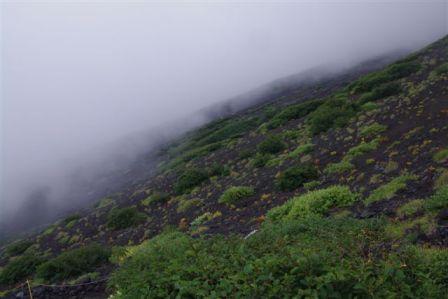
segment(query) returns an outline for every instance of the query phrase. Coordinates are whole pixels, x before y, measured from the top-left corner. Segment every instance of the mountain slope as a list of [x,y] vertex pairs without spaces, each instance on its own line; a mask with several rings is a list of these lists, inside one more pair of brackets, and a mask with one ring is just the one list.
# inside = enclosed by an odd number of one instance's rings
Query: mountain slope
[[[101,280],[100,284],[87,287],[64,287],[63,291],[48,287],[37,286],[32,290],[40,296],[66,297],[68,292],[83,298],[104,291],[103,278],[109,278],[110,291],[119,298],[162,297],[281,297],[442,297],[448,290],[448,168],[448,36],[432,45],[385,68],[343,85],[312,85],[272,102],[255,106],[192,131],[161,150],[157,175],[100,200],[93,208],[59,221],[39,234],[5,247],[2,251],[0,281],[6,290],[30,277],[36,277],[35,284],[67,282],[83,275],[78,281]],[[112,263],[107,262],[110,252],[106,247],[112,247]]]

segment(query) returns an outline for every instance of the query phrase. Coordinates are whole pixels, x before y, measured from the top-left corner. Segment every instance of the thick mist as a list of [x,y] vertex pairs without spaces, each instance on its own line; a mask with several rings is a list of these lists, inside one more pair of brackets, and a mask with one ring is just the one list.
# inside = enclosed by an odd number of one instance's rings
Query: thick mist
[[83,193],[67,196],[73,178],[86,181],[98,174],[98,167],[102,172],[122,166],[121,161],[128,161],[159,143],[206,121],[207,117],[197,111],[236,96],[273,80],[318,66],[331,65],[334,70],[346,68],[371,57],[399,50],[416,50],[448,33],[447,5],[445,1],[388,1],[379,3],[368,1],[347,2],[257,1],[220,1],[216,2],[194,1],[124,1],[3,1],[1,5],[1,83],[2,91],[1,124],[2,174],[1,187],[0,223],[21,216],[14,213],[32,193],[37,198],[47,197],[60,204],[72,205]]

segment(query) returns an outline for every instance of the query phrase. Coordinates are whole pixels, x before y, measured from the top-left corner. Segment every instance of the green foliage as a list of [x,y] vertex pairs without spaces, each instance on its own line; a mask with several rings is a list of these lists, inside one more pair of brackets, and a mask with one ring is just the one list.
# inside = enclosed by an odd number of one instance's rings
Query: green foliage
[[395,196],[396,193],[401,190],[406,188],[408,181],[410,181],[418,179],[418,176],[410,174],[404,174],[400,176],[393,179],[388,183],[379,187],[373,191],[365,201],[366,204],[370,204],[377,201],[390,199]]
[[345,159],[349,159],[350,160],[352,159],[373,151],[378,148],[379,144],[379,139],[375,139],[369,142],[362,142],[358,145],[354,147],[351,148],[347,153]]
[[264,167],[272,157],[272,155],[268,154],[257,153],[253,158],[252,157],[251,164],[252,166],[257,168]]
[[448,148],[445,148],[440,150],[433,155],[433,160],[436,162],[441,163],[445,162],[448,158]]
[[371,111],[377,109],[378,109],[379,105],[373,102],[366,102],[361,106],[361,110],[364,111]]
[[20,282],[29,277],[33,275],[37,267],[44,261],[41,257],[34,255],[28,254],[24,255],[11,260],[0,272],[0,285],[11,285]]
[[349,187],[336,185],[327,188],[308,192],[306,194],[295,197],[287,202],[283,205],[272,209],[267,213],[267,218],[272,221],[276,222],[276,221],[292,219],[297,219],[309,217],[321,216],[328,212],[331,209],[337,207],[342,207],[350,205],[358,199],[358,195],[350,191]]
[[421,67],[419,63],[415,61],[404,61],[393,64],[381,71],[376,72],[367,74],[350,85],[349,88],[352,92],[356,93],[369,92],[385,83],[408,76],[413,73],[418,71]]
[[437,178],[434,184],[434,188],[437,189],[439,189],[444,186],[448,186],[448,169],[444,169]]
[[232,186],[225,191],[218,200],[219,203],[223,203],[229,205],[235,204],[236,203],[241,200],[249,197],[253,195],[254,195],[254,190],[252,187],[242,186]]
[[280,174],[276,180],[276,184],[280,190],[287,191],[291,191],[300,187],[305,183],[317,179],[319,175],[316,168],[312,165],[306,164],[307,165],[295,166],[291,167],[280,173]]
[[295,149],[289,153],[288,152],[288,157],[292,158],[296,158],[300,156],[300,155],[304,155],[308,154],[312,152],[314,148],[314,144],[310,143],[305,144],[301,145],[300,145]]
[[384,226],[381,221],[372,220],[308,218],[298,221],[287,221],[276,224],[265,224],[259,232],[246,239],[233,236],[226,238],[218,236],[206,238],[193,238],[178,232],[172,232],[160,235],[144,243],[112,274],[109,284],[116,292],[115,298],[278,298],[381,298],[442,298],[447,290],[447,249],[424,249],[417,247],[406,247],[397,254],[381,251],[388,240],[384,235]]
[[392,96],[398,94],[402,91],[400,84],[393,82],[389,82],[391,83],[386,83],[374,88],[372,91],[363,94],[359,99],[359,103],[363,104],[372,101],[374,101]]
[[19,255],[23,253],[33,244],[31,241],[27,240],[21,240],[16,242],[15,242],[10,245],[6,247],[5,252],[4,252],[7,257],[15,256]]
[[443,63],[433,70],[435,71],[431,72],[431,74],[432,77],[439,76],[443,75],[448,74],[448,63]]
[[285,148],[285,144],[284,143],[279,136],[270,135],[263,140],[263,141],[258,144],[257,148],[260,153],[265,154],[273,154],[277,153],[281,151]]
[[202,202],[200,199],[194,198],[196,199],[185,199],[181,200],[178,204],[177,211],[179,213],[185,212],[194,207],[198,206],[202,204]]
[[123,229],[137,225],[144,221],[146,217],[143,213],[139,212],[135,207],[126,207],[124,208],[115,208],[110,211],[107,217],[107,225],[110,229],[114,230],[118,230]]
[[424,202],[424,201],[420,199],[415,199],[417,200],[412,200],[398,208],[397,211],[398,216],[403,217],[407,217],[412,216],[422,209]]
[[440,209],[447,208],[448,206],[448,186],[444,186],[440,188],[439,188],[434,195],[433,195],[428,199],[424,202],[424,208],[429,211],[436,211]]
[[199,169],[193,169],[188,169],[182,173],[178,179],[174,187],[174,189],[177,194],[181,194],[186,193],[190,191],[195,187],[199,185],[203,182],[208,179],[208,176],[207,172]]
[[99,209],[102,208],[115,204],[115,200],[113,198],[107,197],[105,198],[103,198],[94,205],[94,207]]
[[361,128],[359,135],[362,137],[367,138],[371,138],[375,137],[380,134],[384,132],[387,128],[387,126],[376,123],[373,123],[373,124]]
[[154,191],[150,196],[143,200],[142,201],[141,203],[146,206],[149,206],[160,203],[165,203],[170,197],[171,196],[167,193],[158,191]]
[[283,125],[289,121],[294,119],[298,119],[304,117],[316,109],[322,104],[323,100],[314,100],[301,103],[288,106],[275,115],[269,123],[268,126],[269,129],[273,129],[279,127]]
[[309,125],[310,132],[315,135],[326,131],[331,128],[338,127],[343,127],[349,122],[352,117],[356,115],[357,107],[343,99],[330,99],[320,106],[313,112],[309,116],[307,121]]
[[238,157],[239,155],[239,159],[246,159],[251,157],[255,154],[254,153],[252,150],[246,149],[240,151]]
[[64,252],[58,256],[40,265],[37,269],[36,276],[45,281],[51,282],[58,281],[80,276],[80,275],[94,271],[99,266],[106,263],[110,256],[110,250],[98,244],[90,244],[90,245],[80,248]]
[[223,165],[215,162],[208,168],[207,169],[208,176],[212,177],[215,176],[227,176],[230,174],[230,170],[228,166],[227,165]]
[[336,163],[332,163],[328,164],[324,170],[324,173],[329,174],[341,174],[348,171],[352,170],[354,167],[354,165],[348,160],[344,160],[344,159],[340,162]]

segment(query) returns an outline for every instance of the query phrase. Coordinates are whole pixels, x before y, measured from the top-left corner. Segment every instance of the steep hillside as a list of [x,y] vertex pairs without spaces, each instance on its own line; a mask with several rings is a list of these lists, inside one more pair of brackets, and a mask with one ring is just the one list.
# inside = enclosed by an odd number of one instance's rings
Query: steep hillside
[[315,84],[225,118],[220,119],[188,134],[165,147],[160,153],[161,162],[155,175],[99,200],[94,207],[62,219],[38,234],[2,248],[0,282],[5,296],[28,295],[28,290],[21,284],[30,278],[34,298],[101,297],[108,293],[120,298],[187,297],[333,297],[382,298],[409,297],[442,298],[448,290],[448,36],[424,49],[384,68],[352,81],[330,81],[323,85]]

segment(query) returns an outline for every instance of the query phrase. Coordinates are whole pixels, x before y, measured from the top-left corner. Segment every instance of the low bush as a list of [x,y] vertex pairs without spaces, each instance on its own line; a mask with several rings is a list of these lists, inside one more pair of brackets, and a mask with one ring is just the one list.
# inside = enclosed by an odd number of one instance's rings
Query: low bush
[[435,181],[434,186],[435,189],[439,189],[444,186],[448,186],[448,169],[444,169],[440,174]]
[[257,153],[251,160],[250,162],[252,166],[258,168],[263,167],[267,164],[270,159],[272,159],[272,155],[268,154],[265,154]]
[[358,145],[351,148],[347,153],[345,157],[345,159],[346,159],[350,160],[368,153],[377,149],[379,145],[379,139],[375,139],[369,142],[362,142]]
[[253,187],[241,186],[233,186],[229,188],[221,195],[221,196],[218,201],[219,203],[223,203],[229,205],[234,204],[243,199],[247,198],[255,194]]
[[107,217],[107,227],[113,230],[118,230],[123,229],[137,225],[144,221],[146,217],[143,213],[139,212],[135,207],[128,207],[124,208],[115,208],[110,211]]
[[340,162],[336,163],[332,163],[328,164],[324,170],[324,173],[327,174],[341,174],[349,171],[353,169],[354,167],[354,165],[348,160],[344,160],[344,159]]
[[297,297],[304,298],[442,298],[446,294],[447,286],[446,282],[448,253],[447,249],[429,249],[413,246],[401,248],[397,254],[387,252],[382,248],[391,241],[384,234],[384,223],[378,220],[335,219],[315,218],[311,217],[303,220],[287,221],[275,224],[266,223],[258,232],[246,239],[235,236],[227,237],[217,236],[206,238],[193,238],[183,233],[173,232],[160,235],[142,244],[134,253],[124,260],[123,265],[113,273],[108,285],[115,290],[116,298],[274,298],[280,297],[289,298]]
[[396,193],[401,190],[406,188],[408,181],[419,179],[416,175],[408,174],[404,174],[400,176],[393,179],[388,183],[379,187],[373,191],[371,193],[365,200],[365,204],[370,204],[377,201],[390,199],[395,196]]
[[433,160],[438,163],[442,163],[448,160],[448,148],[440,150],[433,155]]
[[5,251],[5,255],[8,257],[15,256],[19,255],[25,252],[25,251],[34,243],[28,240],[21,240],[16,242],[15,242],[10,245],[6,247]]
[[83,274],[91,272],[95,270],[103,264],[107,263],[110,256],[110,250],[98,244],[90,244],[90,245],[80,248],[64,252],[58,256],[40,265],[37,269],[36,277],[48,282],[60,281],[77,277]]
[[215,176],[227,176],[230,174],[230,170],[228,166],[227,165],[223,165],[215,162],[211,166],[207,168],[207,172],[208,176],[212,177]]
[[370,138],[379,137],[376,135],[378,135],[384,132],[387,128],[387,126],[379,124],[380,123],[373,123],[373,124],[361,128],[359,135],[364,138]]
[[358,200],[358,195],[350,191],[349,187],[336,185],[323,189],[308,192],[306,194],[295,197],[287,202],[283,205],[272,209],[267,213],[267,218],[273,222],[290,219],[297,219],[309,217],[321,216],[328,212],[331,208],[347,206]]
[[301,103],[288,106],[276,114],[268,124],[268,129],[273,129],[279,127],[283,125],[289,121],[294,119],[298,119],[304,117],[319,107],[323,102],[322,100],[314,100]]
[[395,95],[399,94],[401,91],[401,87],[398,83],[392,82],[388,83],[386,83],[379,86],[375,88],[371,91],[363,94],[359,99],[359,104],[364,104],[368,102],[374,101],[385,98]]
[[289,153],[288,152],[288,157],[292,158],[296,158],[300,156],[300,155],[304,155],[308,154],[312,152],[314,148],[314,144],[310,143],[309,143],[298,146],[296,149],[295,149]]
[[424,202],[424,208],[429,211],[436,211],[443,208],[448,208],[448,186],[443,186],[436,191],[434,195],[433,195]]
[[202,204],[202,202],[200,199],[194,198],[196,199],[185,199],[181,200],[178,204],[177,211],[179,213],[185,212],[194,207],[196,207]]
[[341,99],[331,99],[328,100],[313,112],[309,115],[307,121],[309,125],[310,132],[315,135],[326,131],[331,128],[339,127],[343,127],[349,122],[352,117],[356,115],[357,107],[354,105],[349,103],[345,100]]
[[206,171],[201,170],[197,169],[189,169],[184,172],[180,176],[175,184],[174,189],[177,194],[181,194],[186,193],[190,191],[195,187],[199,185],[203,182],[208,179],[208,175]]
[[300,187],[305,183],[317,179],[319,175],[317,170],[314,166],[306,164],[306,165],[297,166],[291,167],[280,173],[276,180],[276,184],[279,189],[285,191],[291,191]]
[[37,267],[45,261],[41,257],[29,254],[24,255],[11,260],[4,268],[0,270],[0,285],[11,285],[16,283],[21,282],[26,279],[31,277],[35,272]]
[[278,136],[270,135],[266,138],[266,139],[259,143],[257,147],[258,151],[262,154],[275,154],[281,151],[285,148],[285,145],[283,141]]
[[171,196],[167,193],[158,191],[154,191],[150,196],[143,200],[142,199],[142,204],[146,206],[149,206],[160,203],[165,203],[170,197]]
[[417,200],[412,200],[401,206],[397,209],[397,212],[398,216],[403,217],[407,217],[412,216],[422,209],[424,202],[424,201],[420,199],[415,199]]

